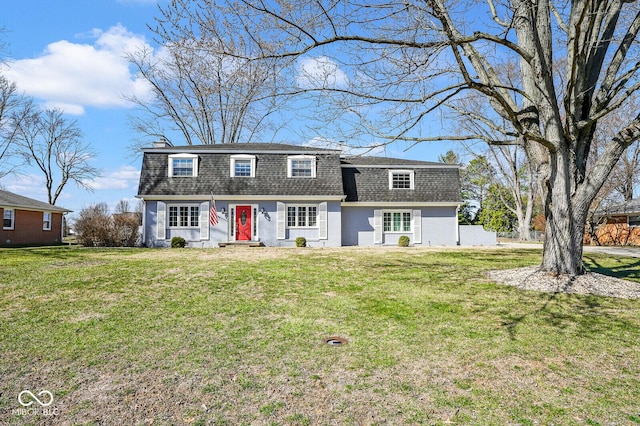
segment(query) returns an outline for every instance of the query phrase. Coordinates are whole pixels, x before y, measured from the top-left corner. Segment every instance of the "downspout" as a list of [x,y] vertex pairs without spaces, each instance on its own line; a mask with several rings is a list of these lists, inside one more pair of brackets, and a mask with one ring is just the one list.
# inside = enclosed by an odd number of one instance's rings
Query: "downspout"
[[455,217],[456,223],[456,245],[459,246],[460,246],[460,231],[459,214],[460,206],[459,204],[456,208],[456,213]]

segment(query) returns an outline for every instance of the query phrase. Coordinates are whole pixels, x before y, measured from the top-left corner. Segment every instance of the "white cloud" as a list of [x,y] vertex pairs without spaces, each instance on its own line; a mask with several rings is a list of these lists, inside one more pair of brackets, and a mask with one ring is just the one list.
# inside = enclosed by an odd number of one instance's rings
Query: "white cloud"
[[119,169],[102,175],[93,179],[83,182],[95,190],[100,190],[127,189],[131,188],[134,184],[137,185],[140,173],[139,169],[132,166],[121,166]]
[[35,174],[27,174],[25,175],[9,175],[3,178],[3,179],[0,183],[0,187],[1,187],[10,192],[45,202],[48,201],[47,191],[45,186],[46,182],[43,176]]
[[346,73],[340,69],[339,65],[326,56],[311,58],[307,57],[302,59],[298,62],[298,73],[296,79],[299,86],[306,89],[333,88],[342,88],[347,87],[349,83],[349,79]]
[[9,68],[4,74],[10,80],[15,81],[19,88],[28,95],[44,100],[47,107],[58,107],[71,114],[82,114],[86,106],[105,107],[126,107],[130,106],[122,95],[135,95],[142,98],[148,96],[150,89],[144,81],[132,74],[126,58],[127,53],[145,47],[151,49],[142,36],[131,33],[121,25],[117,25],[106,31],[95,29],[88,34],[78,36],[78,38],[88,37],[94,40],[91,44],[75,43],[65,40],[50,43],[40,57],[10,61]]

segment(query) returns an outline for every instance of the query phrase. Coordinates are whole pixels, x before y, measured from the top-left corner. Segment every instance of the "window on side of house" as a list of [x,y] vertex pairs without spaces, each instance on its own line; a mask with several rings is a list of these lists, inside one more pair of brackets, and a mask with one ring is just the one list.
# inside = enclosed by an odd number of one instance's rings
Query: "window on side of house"
[[636,215],[632,216],[628,216],[628,225],[631,227],[640,227],[640,215]]
[[198,173],[198,165],[197,156],[192,154],[177,154],[173,155],[169,155],[169,177],[197,177]]
[[230,158],[230,177],[255,177],[255,156],[251,155],[232,155]]
[[3,229],[9,230],[13,230],[14,228],[15,216],[15,211],[12,209],[5,208],[4,210],[3,221]]
[[287,205],[287,226],[290,228],[316,228],[318,225],[318,209],[317,205]]
[[389,170],[389,189],[414,189],[414,170]]
[[383,214],[383,232],[411,232],[411,211],[384,211]]
[[316,178],[316,160],[315,156],[303,155],[293,156],[288,157],[288,177],[311,178]]
[[169,205],[169,228],[188,228],[199,227],[200,205]]
[[52,214],[49,212],[43,212],[43,230],[47,231],[50,230],[51,230],[51,225],[52,227],[51,220]]

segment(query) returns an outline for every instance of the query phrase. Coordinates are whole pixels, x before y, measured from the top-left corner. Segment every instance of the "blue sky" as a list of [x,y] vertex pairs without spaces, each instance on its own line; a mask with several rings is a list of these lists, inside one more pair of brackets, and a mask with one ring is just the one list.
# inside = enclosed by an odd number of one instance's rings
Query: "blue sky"
[[[9,68],[1,70],[8,79],[16,82],[19,89],[44,106],[59,108],[66,112],[66,118],[77,121],[84,135],[84,141],[91,144],[97,154],[93,161],[103,175],[88,183],[94,188],[92,192],[79,188],[73,182],[67,185],[57,204],[78,213],[82,208],[98,202],[106,202],[112,209],[122,198],[135,205],[141,157],[132,155],[130,147],[138,136],[129,128],[128,117],[134,112],[122,96],[128,94],[145,95],[147,89],[145,84],[134,76],[124,57],[126,52],[146,45],[155,48],[148,26],[157,14],[157,0],[75,0],[53,1],[49,0],[23,1],[7,2],[0,17],[0,26],[5,28],[4,40],[8,46],[5,55]],[[6,177],[0,180],[0,187],[33,198],[46,201],[45,181],[35,169],[23,168],[20,175]],[[406,152],[401,149],[389,149],[385,154],[392,156],[437,161],[438,155],[449,148],[443,144],[431,144]]]

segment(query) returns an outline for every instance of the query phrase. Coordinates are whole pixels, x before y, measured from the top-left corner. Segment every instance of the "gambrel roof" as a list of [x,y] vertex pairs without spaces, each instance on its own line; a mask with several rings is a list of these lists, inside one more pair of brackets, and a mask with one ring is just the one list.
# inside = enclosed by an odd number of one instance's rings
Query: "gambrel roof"
[[[459,176],[459,167],[455,165],[414,160],[398,159],[382,157],[347,157],[342,160],[342,170],[344,190],[347,202],[397,202],[426,203],[462,203]],[[414,189],[390,189],[389,182],[389,172],[404,170],[414,172]]]
[[[169,196],[176,198],[182,196],[240,196],[337,197],[348,202],[458,203],[462,203],[460,192],[459,169],[457,165],[420,161],[367,156],[342,158],[339,150],[271,143],[243,143],[176,147],[167,146],[145,149],[138,194],[142,198]],[[169,155],[186,154],[196,155],[198,159],[198,174],[193,177],[169,177]],[[287,157],[297,155],[314,156],[316,163],[316,176],[312,178],[287,178],[288,168]],[[231,156],[241,154],[255,156],[255,177],[230,177]],[[389,189],[389,170],[412,170],[415,189]]]
[[[145,149],[138,196],[167,195],[171,196],[206,195],[213,194],[217,196],[231,195],[260,196],[306,196],[339,197],[343,196],[342,181],[340,174],[336,172],[340,167],[340,151],[282,144],[268,143],[244,143],[240,144],[223,144],[206,146],[172,147]],[[190,153],[198,155],[198,177],[168,177],[168,154]],[[316,178],[287,178],[287,159],[288,155],[313,155],[316,159]],[[240,154],[254,155],[256,159],[255,178],[239,178],[229,176],[231,156]]]

